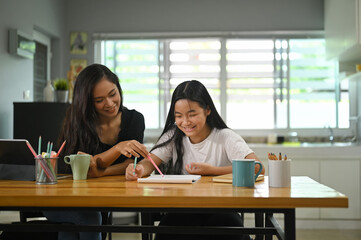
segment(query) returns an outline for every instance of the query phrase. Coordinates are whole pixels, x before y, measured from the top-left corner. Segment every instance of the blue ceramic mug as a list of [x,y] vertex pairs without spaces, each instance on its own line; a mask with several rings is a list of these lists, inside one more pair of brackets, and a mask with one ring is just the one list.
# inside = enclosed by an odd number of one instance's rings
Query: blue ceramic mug
[[[256,162],[255,159],[236,159],[232,160],[232,185],[238,187],[254,187],[255,181],[259,175],[262,171],[262,165],[260,162]],[[255,174],[255,164],[259,164],[260,168],[256,175]]]

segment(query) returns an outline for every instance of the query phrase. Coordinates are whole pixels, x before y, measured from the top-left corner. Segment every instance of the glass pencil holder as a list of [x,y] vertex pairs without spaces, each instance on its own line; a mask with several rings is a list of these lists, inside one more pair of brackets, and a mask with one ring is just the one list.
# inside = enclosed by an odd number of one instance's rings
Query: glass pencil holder
[[58,157],[36,157],[35,160],[35,176],[36,184],[56,184],[57,182],[57,171]]

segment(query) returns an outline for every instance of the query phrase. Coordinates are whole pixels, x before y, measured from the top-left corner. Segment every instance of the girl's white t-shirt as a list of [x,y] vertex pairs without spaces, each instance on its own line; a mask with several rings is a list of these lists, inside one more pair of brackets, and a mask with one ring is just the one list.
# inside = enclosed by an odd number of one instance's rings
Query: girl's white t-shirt
[[[182,142],[184,148],[183,165],[182,174],[189,174],[184,167],[192,162],[201,162],[220,167],[221,166],[228,166],[232,165],[232,159],[243,159],[248,155],[253,152],[241,136],[237,134],[229,128],[221,129],[216,129],[214,128],[206,139],[201,142],[196,144],[192,144],[187,136],[184,136]],[[163,162],[167,163],[171,159],[173,159],[173,165],[177,159],[177,155],[174,140],[167,145],[153,150],[152,151],[153,154],[160,158]],[[165,142],[173,135],[174,131],[172,130],[164,134],[159,140],[157,144]]]

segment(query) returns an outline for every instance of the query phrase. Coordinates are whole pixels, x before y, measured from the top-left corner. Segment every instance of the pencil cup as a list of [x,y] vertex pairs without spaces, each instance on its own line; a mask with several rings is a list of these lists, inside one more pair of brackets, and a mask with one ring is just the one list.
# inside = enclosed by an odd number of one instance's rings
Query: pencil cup
[[50,158],[42,157],[38,157],[36,158],[35,159],[35,174],[36,184],[56,184],[57,182],[57,166],[58,158],[56,157]]
[[86,180],[89,167],[90,166],[91,156],[86,154],[71,154],[73,155],[65,156],[64,159],[65,163],[70,164],[71,166],[72,171],[73,175],[73,180]]
[[286,160],[270,160],[269,158],[268,163],[268,171],[269,187],[290,187],[291,185],[291,161],[290,159]]

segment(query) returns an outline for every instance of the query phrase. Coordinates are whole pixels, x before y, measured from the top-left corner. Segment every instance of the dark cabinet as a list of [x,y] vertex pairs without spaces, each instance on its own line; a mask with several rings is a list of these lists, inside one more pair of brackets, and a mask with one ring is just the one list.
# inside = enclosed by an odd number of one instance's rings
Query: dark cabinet
[[27,139],[35,149],[38,145],[38,139],[40,135],[42,139],[43,152],[45,149],[46,143],[49,141],[54,143],[54,146],[58,147],[57,142],[58,138],[67,109],[71,105],[68,103],[46,102],[14,102],[14,116],[13,133],[14,139]]

